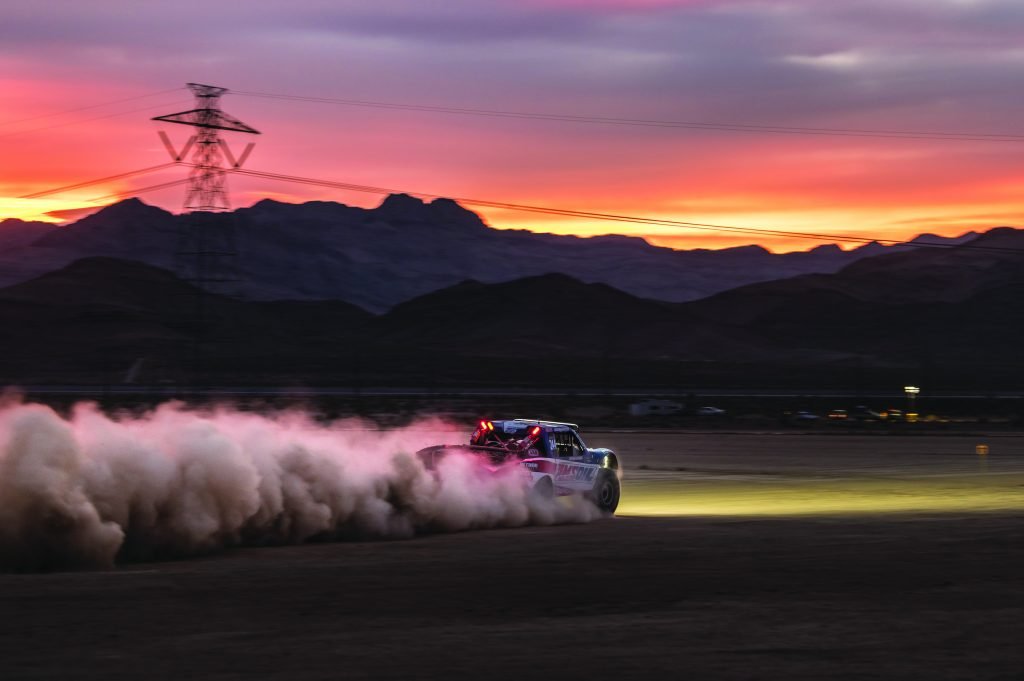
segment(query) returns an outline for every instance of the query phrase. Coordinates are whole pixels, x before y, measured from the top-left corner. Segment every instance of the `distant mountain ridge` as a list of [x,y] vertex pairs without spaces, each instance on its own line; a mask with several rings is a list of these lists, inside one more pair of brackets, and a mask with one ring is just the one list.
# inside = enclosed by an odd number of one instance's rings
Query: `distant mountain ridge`
[[[908,249],[906,245],[887,247],[873,242],[848,252],[831,243],[803,252],[773,254],[758,246],[680,251],[651,245],[641,238],[615,235],[586,238],[490,228],[476,214],[445,198],[426,203],[406,195],[391,195],[375,209],[356,208],[333,202],[289,204],[268,200],[210,219],[235,221],[239,255],[236,265],[241,278],[231,293],[250,300],[343,300],[374,312],[382,312],[402,302],[469,280],[490,284],[559,272],[586,283],[603,283],[636,296],[672,302],[695,300],[743,285],[813,273],[831,273],[865,257]],[[64,227],[44,226],[34,238],[20,237],[8,244],[0,230],[0,285],[12,284],[52,271],[84,257],[116,257],[173,270],[177,229],[188,217],[173,214],[130,198]],[[973,232],[951,239],[927,235],[928,242],[957,243],[977,237]]]
[[11,218],[0,221],[0,254],[7,251],[27,246],[56,230],[61,229],[57,226],[49,223],[35,221],[24,221],[19,219]]
[[448,380],[559,382],[571,366],[596,381],[640,381],[631,372],[640,362],[649,368],[644,380],[669,380],[683,363],[747,382],[750,367],[766,368],[782,381],[795,372],[858,375],[865,370],[897,371],[899,376],[956,377],[960,381],[1024,380],[1024,306],[1024,230],[996,229],[970,242],[979,248],[917,249],[863,258],[830,275],[813,274],[744,286],[696,301],[675,303],[634,296],[602,283],[585,283],[564,274],[542,274],[499,283],[467,281],[408,300],[377,316],[342,301],[249,301],[215,295],[205,295],[203,322],[195,319],[197,289],[165,270],[131,260],[89,257],[24,283],[0,289],[0,344],[0,375],[38,380],[101,376],[144,359],[150,367],[140,374],[148,380],[181,380],[194,342],[207,343],[208,381],[404,382]]

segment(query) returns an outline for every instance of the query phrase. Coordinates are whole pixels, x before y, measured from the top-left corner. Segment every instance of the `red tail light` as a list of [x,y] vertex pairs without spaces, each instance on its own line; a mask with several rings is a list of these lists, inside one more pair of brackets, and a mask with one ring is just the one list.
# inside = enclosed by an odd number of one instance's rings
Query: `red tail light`
[[534,426],[530,431],[530,435],[534,437],[538,435],[542,429],[538,426]]

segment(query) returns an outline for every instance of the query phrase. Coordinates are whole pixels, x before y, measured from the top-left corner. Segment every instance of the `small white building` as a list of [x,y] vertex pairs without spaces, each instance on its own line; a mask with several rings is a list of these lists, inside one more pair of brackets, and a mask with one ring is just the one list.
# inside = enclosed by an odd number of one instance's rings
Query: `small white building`
[[681,403],[669,400],[653,399],[649,399],[634,403],[629,406],[629,411],[632,416],[653,416],[679,414],[684,409]]

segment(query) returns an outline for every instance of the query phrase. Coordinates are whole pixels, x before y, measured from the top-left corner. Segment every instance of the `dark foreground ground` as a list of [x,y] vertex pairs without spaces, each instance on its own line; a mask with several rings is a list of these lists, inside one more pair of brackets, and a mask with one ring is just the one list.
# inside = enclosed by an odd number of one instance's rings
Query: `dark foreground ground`
[[686,518],[619,518],[585,526],[521,529],[423,538],[409,541],[243,550],[206,559],[140,566],[109,572],[1,577],[0,666],[3,678],[178,679],[409,678],[529,678],[537,673],[571,678],[894,679],[1020,679],[1024,665],[1024,517],[987,515],[949,518],[745,520]]
[[[998,488],[998,494],[980,497],[987,509],[901,512],[833,512],[829,514],[626,516],[585,525],[441,535],[402,541],[236,550],[200,559],[128,566],[105,572],[0,576],[0,679],[423,679],[649,678],[814,680],[833,679],[1022,679],[1024,669],[1024,511],[1008,510],[1022,499],[1013,461],[979,471],[970,453],[959,471],[968,441],[775,439],[765,436],[632,439],[634,461],[647,461],[638,481],[627,485],[623,508],[639,514],[650,498],[699,493],[713,513],[723,509],[710,498],[715,489],[761,491],[762,499],[813,484],[812,500],[823,491],[839,500],[827,509],[898,495],[921,483],[920,499],[956,484]],[[999,447],[1015,460],[1019,442],[1006,440]],[[814,451],[821,457],[817,466],[807,463]]]

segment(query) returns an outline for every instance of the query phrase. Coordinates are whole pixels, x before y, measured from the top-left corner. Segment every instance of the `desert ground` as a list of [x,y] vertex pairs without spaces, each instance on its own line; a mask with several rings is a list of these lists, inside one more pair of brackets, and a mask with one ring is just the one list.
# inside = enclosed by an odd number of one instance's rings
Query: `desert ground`
[[[395,541],[318,544],[279,548],[235,549],[197,559],[125,565],[106,571],[0,575],[0,679],[265,679],[570,678],[815,679],[1020,679],[1024,673],[1024,434],[882,435],[617,431],[586,433],[589,445],[617,448],[626,467],[620,514],[591,524],[468,532]],[[988,457],[975,454],[978,443],[990,446]]]

